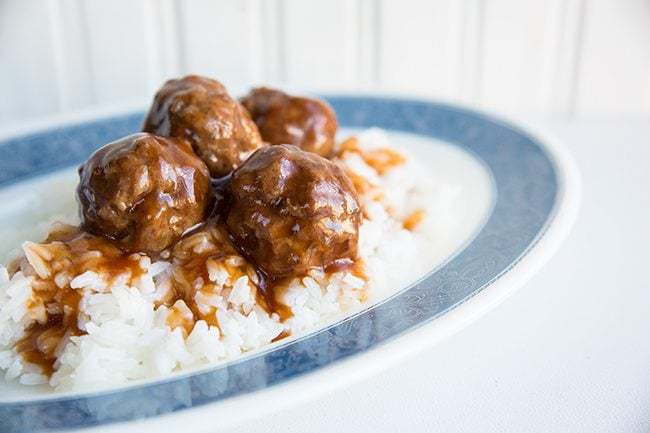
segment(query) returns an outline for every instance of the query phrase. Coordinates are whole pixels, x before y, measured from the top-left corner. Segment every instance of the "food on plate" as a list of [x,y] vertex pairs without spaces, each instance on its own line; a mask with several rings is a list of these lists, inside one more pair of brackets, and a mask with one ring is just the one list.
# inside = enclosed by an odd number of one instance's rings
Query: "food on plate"
[[79,169],[78,199],[80,220],[52,225],[48,236],[39,242],[24,242],[21,253],[0,270],[0,368],[8,379],[28,385],[45,384],[60,391],[104,387],[225,361],[282,339],[298,336],[352,313],[401,287],[405,276],[420,273],[429,263],[426,252],[435,243],[431,209],[441,207],[425,167],[391,144],[385,134],[373,129],[335,144],[336,121],[330,108],[316,101],[302,100],[296,105],[281,103],[279,110],[298,108],[299,114],[274,114],[261,121],[259,108],[251,108],[263,131],[304,131],[290,136],[291,143],[274,142],[272,146],[263,146],[255,125],[244,110],[216,80],[194,76],[168,81],[157,95],[142,132],[100,147]]
[[233,174],[230,184],[230,208],[227,212],[226,224],[233,239],[245,256],[255,263],[269,280],[276,280],[294,274],[305,274],[312,268],[325,268],[338,261],[355,261],[357,254],[358,230],[361,218],[361,211],[356,192],[348,176],[339,165],[315,154],[303,151],[292,145],[275,145],[257,151],[241,166]]
[[254,89],[242,99],[242,103],[250,113],[258,128],[263,140],[271,144],[293,144],[307,151],[315,153],[325,157],[329,157],[334,148],[337,129],[337,119],[333,110],[326,102],[316,99],[304,97],[292,96],[278,90],[263,87]]
[[219,81],[194,75],[181,78],[167,81],[155,96],[152,105],[143,125],[143,131],[163,136],[184,138],[190,142],[196,153],[207,165],[213,177],[223,177],[239,166],[253,152],[264,145],[255,124],[240,103],[229,95],[225,87]]
[[177,241],[187,229],[203,221],[211,201],[209,173],[207,167],[193,152],[189,143],[182,139],[170,139],[146,133],[137,133],[108,144],[96,151],[79,169],[80,180],[77,190],[77,196],[80,207],[82,226],[88,231],[115,241],[122,248],[128,251],[154,253],[160,252]]

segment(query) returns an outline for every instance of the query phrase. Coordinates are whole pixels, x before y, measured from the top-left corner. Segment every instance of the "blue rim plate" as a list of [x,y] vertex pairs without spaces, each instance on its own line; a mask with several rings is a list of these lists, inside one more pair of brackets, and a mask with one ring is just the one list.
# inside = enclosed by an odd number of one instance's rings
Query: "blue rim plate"
[[[306,373],[334,371],[323,367],[354,365],[352,361],[408,341],[411,347],[428,344],[494,305],[528,277],[551,254],[568,232],[577,209],[578,183],[575,168],[564,150],[548,140],[485,114],[455,106],[418,100],[368,96],[329,96],[328,100],[336,111],[341,126],[352,128],[380,127],[385,129],[412,133],[445,141],[471,153],[482,161],[491,173],[496,190],[496,198],[490,215],[478,234],[456,255],[422,279],[393,297],[346,320],[297,340],[212,369],[112,391],[52,398],[0,403],[0,431],[15,432],[81,428],[184,412],[191,408],[197,409],[218,401],[225,403],[259,390],[272,390],[311,376]],[[52,171],[78,164],[97,146],[139,130],[143,113],[94,120],[0,141],[0,188]],[[414,342],[413,335],[423,336],[422,329],[429,333],[429,341]],[[400,347],[402,354],[410,351]]]

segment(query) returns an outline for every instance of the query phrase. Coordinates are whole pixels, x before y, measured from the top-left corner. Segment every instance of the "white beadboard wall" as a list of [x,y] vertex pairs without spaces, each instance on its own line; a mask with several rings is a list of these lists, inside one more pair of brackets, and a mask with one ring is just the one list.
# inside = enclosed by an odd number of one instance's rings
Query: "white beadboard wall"
[[253,84],[268,83],[315,90],[377,90],[403,92],[472,104],[506,113],[587,116],[650,115],[650,0],[178,0],[0,0],[0,126],[90,107],[146,103],[166,78],[192,72],[216,77],[238,92]]

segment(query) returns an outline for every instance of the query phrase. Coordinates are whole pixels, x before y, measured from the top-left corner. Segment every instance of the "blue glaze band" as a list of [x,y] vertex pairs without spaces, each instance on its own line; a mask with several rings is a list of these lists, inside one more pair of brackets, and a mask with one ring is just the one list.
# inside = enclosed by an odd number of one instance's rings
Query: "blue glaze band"
[[[88,427],[101,424],[145,418],[207,404],[281,383],[380,345],[432,320],[483,290],[512,267],[534,244],[542,234],[553,216],[560,189],[555,164],[540,142],[516,127],[466,109],[414,100],[369,97],[334,96],[327,98],[334,108],[342,126],[356,128],[376,127],[418,134],[450,142],[480,158],[493,174],[497,196],[492,212],[484,226],[472,241],[450,261],[417,283],[387,301],[338,324],[277,348],[200,373],[171,378],[125,389],[78,396],[0,404],[0,431],[16,433]],[[96,148],[105,143],[139,130],[143,114],[139,113],[54,129],[0,142],[0,187],[48,172],[80,163]]]

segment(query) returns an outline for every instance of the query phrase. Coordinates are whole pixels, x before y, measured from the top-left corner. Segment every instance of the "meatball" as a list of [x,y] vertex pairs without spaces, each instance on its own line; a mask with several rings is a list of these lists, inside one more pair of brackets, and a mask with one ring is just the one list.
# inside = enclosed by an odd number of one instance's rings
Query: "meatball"
[[335,114],[331,107],[322,101],[303,97],[290,96],[280,91],[267,88],[258,88],[252,90],[249,95],[242,99],[242,103],[250,113],[258,127],[263,140],[271,144],[292,144],[300,147],[304,150],[318,154],[325,157],[329,157],[335,143],[335,137],[337,129],[337,122]]
[[357,254],[358,230],[361,218],[361,211],[356,192],[349,178],[338,165],[315,154],[303,151],[292,145],[277,145],[258,150],[239,168],[233,173],[230,185],[230,207],[226,219],[227,228],[233,241],[243,255],[253,262],[270,280],[277,280],[286,276],[304,273],[313,267],[328,266],[341,259],[355,259]]
[[165,136],[185,138],[190,142],[194,150],[207,165],[213,177],[223,177],[240,165],[250,154],[264,145],[255,124],[240,103],[229,96],[224,86],[218,81],[199,76],[191,75],[183,78],[167,81],[155,96],[153,103],[143,125],[143,131]]
[[170,139],[146,133],[137,133],[108,144],[96,151],[79,169],[80,182],[77,189],[77,196],[83,228],[90,232],[116,241],[121,248],[130,252],[157,253],[168,247],[180,238],[184,231],[202,221],[210,205],[210,179],[207,167],[193,152],[189,143],[181,139]]

